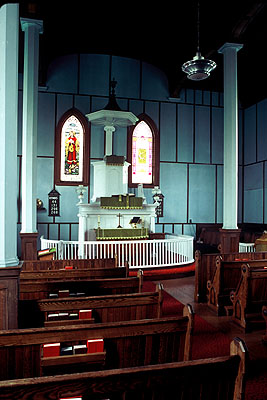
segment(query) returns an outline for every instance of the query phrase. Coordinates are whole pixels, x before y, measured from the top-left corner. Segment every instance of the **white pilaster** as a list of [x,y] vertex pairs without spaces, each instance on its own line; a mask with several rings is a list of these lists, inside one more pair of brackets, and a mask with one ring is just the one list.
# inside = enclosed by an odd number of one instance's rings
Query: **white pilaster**
[[237,53],[243,46],[242,44],[226,43],[217,52],[224,54],[224,177],[223,212],[223,229],[237,229],[238,196],[238,101],[237,78]]
[[21,19],[21,26],[24,33],[24,52],[23,95],[23,116],[22,139],[22,211],[21,218],[22,222],[21,229],[21,233],[32,233],[37,231],[36,182],[36,173],[37,167],[36,163],[37,149],[37,123],[38,101],[38,76],[39,54],[39,35],[42,31],[43,24],[41,20],[27,19]]
[[[80,259],[84,259],[85,257],[85,251],[84,253],[85,247],[83,243],[86,239],[85,237],[86,231],[87,220],[87,216],[79,213],[78,215],[79,219],[79,227],[78,236],[78,240],[80,243],[78,246],[78,256]],[[80,202],[79,204],[81,204]]]
[[0,115],[1,127],[0,132],[1,146],[0,169],[1,170],[0,181],[0,267],[14,266],[18,264],[17,251],[17,115],[18,93],[18,42],[19,38],[18,34],[19,22],[19,8],[18,4],[5,4],[0,9]]

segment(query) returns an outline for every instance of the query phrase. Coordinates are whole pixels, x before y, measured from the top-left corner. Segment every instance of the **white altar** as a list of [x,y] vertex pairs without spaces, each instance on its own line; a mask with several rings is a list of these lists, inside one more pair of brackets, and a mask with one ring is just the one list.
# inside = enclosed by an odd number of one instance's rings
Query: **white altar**
[[79,241],[89,241],[96,240],[96,230],[99,226],[102,229],[122,229],[118,228],[119,224],[122,228],[127,229],[131,228],[130,221],[133,217],[140,217],[142,221],[142,227],[147,228],[149,232],[155,232],[155,205],[143,205],[143,209],[102,209],[99,203],[85,204],[83,203],[78,205],[79,207]]
[[[128,183],[128,169],[129,163],[124,161],[124,157],[106,156],[103,161],[93,162],[94,170],[94,192],[90,203],[83,203],[81,196],[78,205],[79,211],[78,215],[79,219],[79,242],[97,240],[97,229],[106,230],[126,230],[139,228],[147,231],[148,233],[155,232],[155,212],[156,204],[147,204],[142,192],[142,187],[138,194],[139,198],[127,193]],[[135,217],[139,217],[140,221],[135,225],[129,222]],[[117,236],[114,232],[114,237],[119,236],[123,239],[122,232],[117,232]],[[106,203],[101,202],[102,198],[108,202]],[[135,232],[130,232],[133,236]]]

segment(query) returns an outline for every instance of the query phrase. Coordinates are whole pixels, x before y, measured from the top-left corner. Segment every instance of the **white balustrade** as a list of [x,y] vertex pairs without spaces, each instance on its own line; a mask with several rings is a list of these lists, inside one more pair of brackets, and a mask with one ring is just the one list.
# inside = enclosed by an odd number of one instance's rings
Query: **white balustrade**
[[139,241],[130,240],[110,241],[86,241],[82,242],[76,241],[50,240],[41,237],[41,249],[52,248],[56,248],[56,255],[57,259],[75,259],[114,258],[117,254],[118,266],[124,266],[128,260],[130,268],[152,268],[170,266],[175,266],[194,262],[193,253],[193,237],[185,235],[166,235],[167,239],[158,239]]
[[241,243],[240,241],[239,246],[239,252],[255,252],[255,243]]

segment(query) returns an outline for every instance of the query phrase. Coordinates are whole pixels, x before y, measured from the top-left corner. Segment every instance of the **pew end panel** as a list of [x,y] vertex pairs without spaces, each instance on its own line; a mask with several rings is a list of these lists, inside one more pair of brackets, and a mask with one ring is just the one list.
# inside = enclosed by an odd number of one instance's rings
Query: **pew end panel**
[[261,329],[264,325],[264,319],[262,313],[262,307],[267,304],[267,269],[263,268],[251,268],[249,264],[243,264],[240,271],[242,271],[240,280],[236,290],[231,292],[230,297],[233,304],[233,311],[232,320],[236,323],[246,332],[250,332],[254,329]]
[[267,305],[266,305],[262,307],[262,315],[265,321],[265,334],[262,339],[265,345],[266,343],[267,345]]
[[183,311],[183,316],[188,317],[188,323],[185,341],[184,361],[187,361],[192,359],[192,343],[194,331],[194,325],[195,313],[191,304],[188,304],[184,306]]
[[[232,304],[230,298],[230,293],[235,290],[239,282],[241,275],[241,267],[244,262],[242,259],[238,260],[239,259],[231,260],[227,261],[222,259],[222,256],[217,256],[215,264],[215,270],[213,275],[211,279],[207,281],[208,297],[208,305],[212,310],[216,312],[218,316],[228,314],[232,315]],[[267,260],[250,260],[249,264],[251,268],[267,268]]]

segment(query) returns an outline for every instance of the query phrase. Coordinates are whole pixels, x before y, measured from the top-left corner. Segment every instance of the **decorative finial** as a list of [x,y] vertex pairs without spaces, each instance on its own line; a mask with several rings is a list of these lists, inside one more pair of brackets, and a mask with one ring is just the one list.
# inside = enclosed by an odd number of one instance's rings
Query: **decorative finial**
[[116,98],[115,92],[115,88],[117,84],[117,82],[114,77],[113,78],[110,82],[110,90],[109,101],[107,105],[106,105],[104,109],[108,110],[117,111],[121,111],[121,109],[117,103]]

